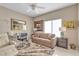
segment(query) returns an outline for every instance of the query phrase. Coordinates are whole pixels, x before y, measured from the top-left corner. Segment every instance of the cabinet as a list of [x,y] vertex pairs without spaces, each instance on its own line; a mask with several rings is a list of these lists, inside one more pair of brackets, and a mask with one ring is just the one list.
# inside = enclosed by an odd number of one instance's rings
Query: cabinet
[[61,38],[57,38],[57,45],[58,47],[62,47],[67,49],[68,47],[68,38],[60,37]]

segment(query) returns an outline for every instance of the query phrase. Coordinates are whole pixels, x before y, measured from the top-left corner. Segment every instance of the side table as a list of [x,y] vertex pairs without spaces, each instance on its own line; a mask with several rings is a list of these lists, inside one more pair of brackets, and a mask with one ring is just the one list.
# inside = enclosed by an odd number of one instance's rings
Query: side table
[[58,36],[56,45],[59,47],[65,48],[68,49],[68,38],[63,37],[59,37]]

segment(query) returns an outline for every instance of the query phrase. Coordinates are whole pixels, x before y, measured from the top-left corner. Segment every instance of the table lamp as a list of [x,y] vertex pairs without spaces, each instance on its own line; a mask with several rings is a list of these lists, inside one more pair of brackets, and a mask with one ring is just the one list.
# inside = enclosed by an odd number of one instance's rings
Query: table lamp
[[37,28],[34,28],[33,31],[36,32],[37,30]]
[[61,31],[61,36],[64,37],[64,32],[66,31],[66,27],[61,27],[60,26],[59,31]]

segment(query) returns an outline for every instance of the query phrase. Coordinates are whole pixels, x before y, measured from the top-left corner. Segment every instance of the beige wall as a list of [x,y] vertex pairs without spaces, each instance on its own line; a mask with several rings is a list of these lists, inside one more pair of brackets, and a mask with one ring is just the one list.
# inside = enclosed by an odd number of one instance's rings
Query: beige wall
[[7,32],[11,31],[11,18],[22,20],[25,20],[26,22],[27,27],[26,30],[27,28],[26,32],[28,33],[28,37],[29,39],[31,32],[32,34],[32,26],[33,28],[32,24],[33,22],[31,17],[30,19],[30,17],[19,13],[8,9],[0,6],[0,32]]
[[[77,20],[77,15],[78,17],[77,12],[77,4],[76,4],[72,6],[71,6],[58,10],[52,12],[42,15],[39,16],[34,19],[34,21],[39,20],[49,20],[60,19],[61,18],[63,20]],[[78,45],[78,35],[77,37],[78,32],[77,29],[67,29],[67,31],[65,33],[65,37],[69,38],[68,39],[69,44],[71,43],[75,43],[73,44]]]
[[[78,48],[79,46],[79,26],[78,28]],[[79,20],[79,3],[78,5],[78,22]]]

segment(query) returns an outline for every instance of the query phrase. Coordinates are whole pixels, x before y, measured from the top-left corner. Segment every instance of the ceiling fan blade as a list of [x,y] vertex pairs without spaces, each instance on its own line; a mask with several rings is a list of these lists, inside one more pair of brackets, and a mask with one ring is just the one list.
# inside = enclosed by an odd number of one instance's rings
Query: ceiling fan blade
[[38,8],[44,9],[46,8],[39,6],[35,6]]
[[40,11],[36,8],[35,10],[36,14],[39,14]]

